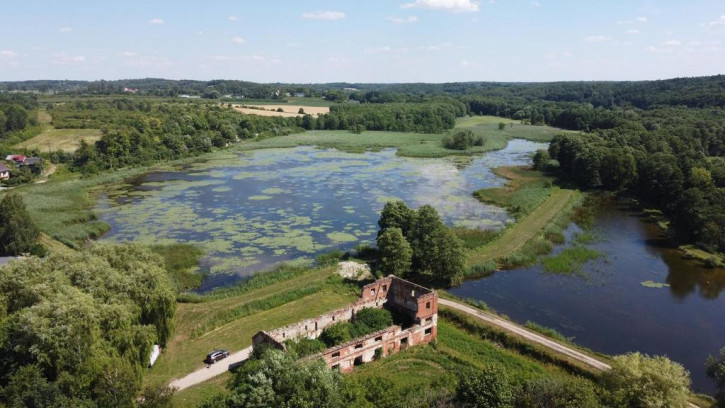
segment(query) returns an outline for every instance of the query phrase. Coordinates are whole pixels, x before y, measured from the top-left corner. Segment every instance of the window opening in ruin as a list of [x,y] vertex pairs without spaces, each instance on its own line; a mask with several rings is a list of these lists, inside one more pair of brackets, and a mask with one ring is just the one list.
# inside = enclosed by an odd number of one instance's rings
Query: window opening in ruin
[[427,302],[426,305],[426,309],[430,309],[431,307],[431,302]]
[[432,332],[432,328],[427,328],[424,333],[426,334],[424,335],[430,335]]
[[363,346],[363,344],[361,343],[359,343],[355,345],[355,349],[361,349]]
[[335,321],[336,320],[336,316],[332,316],[332,321]]
[[402,345],[406,344],[408,343],[408,339],[407,337],[405,338],[401,338],[400,343]]
[[340,368],[340,364],[335,364],[334,366],[333,364],[331,368],[334,370],[339,370]]
[[426,318],[425,322],[427,323],[431,323],[433,319],[432,317],[427,317],[429,318]]
[[375,289],[373,289],[375,288],[371,289],[371,295],[375,295]]
[[315,322],[315,330],[318,330],[318,322]]
[[411,290],[411,297],[415,297],[415,290]]
[[331,357],[334,358],[338,357],[340,356],[340,352],[334,352],[336,353],[332,353]]
[[382,336],[378,336],[380,337],[376,337],[375,340],[377,342],[382,341]]
[[363,357],[361,356],[359,356],[355,358],[353,363],[355,366],[359,366],[363,364]]
[[387,285],[383,285],[382,287],[382,291],[384,292],[387,291]]

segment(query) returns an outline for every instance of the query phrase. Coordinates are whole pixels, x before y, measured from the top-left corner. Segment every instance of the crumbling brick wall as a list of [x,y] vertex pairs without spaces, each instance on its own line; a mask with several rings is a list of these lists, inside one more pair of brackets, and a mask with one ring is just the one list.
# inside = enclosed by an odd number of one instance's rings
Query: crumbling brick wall
[[438,294],[424,287],[391,275],[380,279],[363,287],[360,299],[351,305],[314,318],[305,320],[267,332],[259,331],[252,339],[254,345],[266,343],[285,350],[284,342],[291,339],[306,337],[311,339],[319,337],[324,329],[333,324],[351,320],[356,312],[364,308],[387,308],[394,312],[406,315],[411,319],[412,325],[405,329],[396,325],[326,350],[314,357],[322,357],[329,367],[337,368],[344,372],[352,370],[355,366],[371,361],[376,357],[376,351],[380,358],[415,345],[427,343],[435,339],[437,335]]

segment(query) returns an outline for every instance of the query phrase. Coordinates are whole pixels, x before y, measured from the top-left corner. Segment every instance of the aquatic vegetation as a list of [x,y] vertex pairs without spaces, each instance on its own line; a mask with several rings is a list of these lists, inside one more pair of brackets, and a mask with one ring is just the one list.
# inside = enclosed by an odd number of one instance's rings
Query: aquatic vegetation
[[129,182],[108,186],[96,207],[100,220],[113,226],[106,239],[125,241],[192,243],[204,250],[205,256],[201,262],[208,274],[233,274],[244,276],[282,262],[301,258],[309,260],[323,251],[350,250],[358,243],[373,243],[376,235],[378,214],[385,202],[402,198],[412,207],[428,204],[435,206],[448,224],[467,228],[498,231],[512,220],[504,210],[495,206],[482,204],[469,194],[477,189],[504,183],[489,171],[490,166],[504,164],[522,164],[530,159],[520,151],[532,151],[541,146],[530,142],[510,142],[509,148],[464,161],[449,159],[414,159],[398,157],[394,148],[360,154],[306,147],[260,150],[220,156],[203,162],[140,176]]
[[570,248],[565,249],[557,255],[543,259],[542,263],[545,271],[551,273],[568,275],[580,272],[582,265],[588,261],[599,258],[602,254],[598,251],[580,246],[575,246]]

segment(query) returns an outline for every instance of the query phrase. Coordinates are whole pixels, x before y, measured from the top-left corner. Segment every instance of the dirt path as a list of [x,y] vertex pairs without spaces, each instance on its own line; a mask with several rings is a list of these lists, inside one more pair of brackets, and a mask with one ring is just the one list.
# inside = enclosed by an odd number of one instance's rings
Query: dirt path
[[[439,298],[439,304],[457,310],[475,317],[499,328],[522,337],[527,340],[542,346],[573,359],[594,369],[601,371],[607,371],[611,369],[610,365],[606,363],[574,349],[561,344],[511,322],[499,318],[493,315],[463,304],[445,299]],[[698,406],[688,402],[688,408],[699,408]]]
[[181,390],[198,384],[208,380],[234,368],[249,358],[253,349],[251,346],[239,351],[235,352],[225,359],[199,370],[195,371],[180,379],[175,379],[171,381],[169,385],[177,390]]
[[473,316],[508,332],[513,333],[522,337],[529,341],[539,344],[556,352],[567,356],[588,366],[598,370],[603,371],[611,369],[610,365],[545,337],[515,324],[469,306],[456,302],[445,299],[439,298],[439,304],[449,307]]
[[51,175],[56,171],[57,167],[54,163],[49,163],[47,170],[48,171],[44,170],[43,173],[39,179],[34,182],[36,184],[42,184],[47,182],[50,175]]
[[530,240],[556,216],[570,201],[574,194],[573,190],[558,189],[553,191],[551,195],[533,211],[513,226],[505,231],[502,236],[490,244],[469,253],[467,261],[467,265],[483,264],[487,261],[497,259],[511,254],[518,250]]

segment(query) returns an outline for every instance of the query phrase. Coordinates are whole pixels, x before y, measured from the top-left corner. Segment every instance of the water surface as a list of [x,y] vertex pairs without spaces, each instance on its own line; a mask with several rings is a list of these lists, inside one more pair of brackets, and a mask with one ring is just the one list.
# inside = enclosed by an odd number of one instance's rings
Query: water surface
[[[584,347],[607,354],[618,354],[633,351],[666,356],[690,369],[695,389],[712,393],[714,388],[704,371],[705,359],[725,345],[725,271],[704,268],[692,261],[685,260],[662,239],[657,228],[624,207],[606,207],[597,217],[594,230],[599,236],[599,241],[588,246],[603,253],[603,258],[585,265],[580,276],[563,276],[548,274],[539,266],[500,272],[486,279],[466,282],[450,291],[460,297],[482,300],[494,309],[521,323],[530,320],[555,329]],[[648,281],[664,285],[659,288],[646,287],[641,284]],[[570,238],[575,228],[569,230]]]

